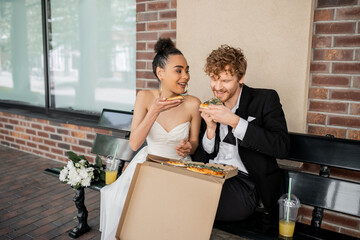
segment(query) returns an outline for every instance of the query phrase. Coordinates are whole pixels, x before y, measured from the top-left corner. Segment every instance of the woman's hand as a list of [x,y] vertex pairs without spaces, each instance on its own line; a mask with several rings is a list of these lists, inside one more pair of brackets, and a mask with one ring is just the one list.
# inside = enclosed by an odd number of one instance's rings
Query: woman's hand
[[186,140],[181,140],[180,144],[179,145],[175,147],[176,151],[179,156],[186,157],[189,153],[190,155],[191,149],[192,151],[192,146],[190,142]]
[[180,99],[176,100],[165,100],[167,99],[163,97],[161,98],[156,98],[152,105],[150,106],[149,111],[149,112],[153,112],[158,114],[162,112],[178,106],[184,101]]

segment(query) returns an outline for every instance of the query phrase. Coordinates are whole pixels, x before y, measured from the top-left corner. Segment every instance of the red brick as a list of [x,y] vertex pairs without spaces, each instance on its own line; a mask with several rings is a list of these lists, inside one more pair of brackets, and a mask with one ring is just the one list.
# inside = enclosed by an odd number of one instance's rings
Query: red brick
[[337,113],[347,113],[347,104],[345,103],[332,102],[322,101],[310,101],[309,110],[312,111],[324,112]]
[[86,135],[86,139],[90,140],[94,140],[95,138],[95,134],[91,133],[87,134]]
[[308,128],[308,133],[311,134],[322,136],[326,136],[324,135],[329,134],[333,135],[338,138],[346,138],[346,130],[344,129],[336,128],[332,127],[328,127],[316,126],[309,125]]
[[328,91],[327,89],[317,88],[310,88],[309,91],[309,99],[328,99]]
[[73,131],[72,134],[73,137],[81,138],[85,138],[85,133],[76,131]]
[[136,59],[139,60],[151,60],[153,59],[155,54],[152,52],[137,52],[136,55]]
[[147,23],[147,30],[150,31],[164,30],[168,30],[169,28],[169,22],[151,22]]
[[54,133],[55,132],[55,128],[50,126],[44,126],[44,130],[50,132]]
[[78,126],[78,129],[82,131],[91,132],[93,131],[93,128],[89,127],[82,126]]
[[151,12],[149,13],[145,12],[143,13],[137,13],[137,22],[154,21],[158,20],[158,13],[156,12]]
[[30,135],[24,134],[20,134],[20,136],[21,138],[26,140],[30,140],[31,136],[30,138]]
[[146,24],[144,23],[137,23],[136,26],[136,30],[137,32],[141,31],[145,31],[146,29]]
[[31,127],[37,129],[41,130],[42,129],[42,125],[36,124],[31,124]]
[[349,6],[350,5],[357,5],[357,0],[340,0],[342,1],[336,0],[318,0],[317,5],[318,8],[331,7]]
[[153,72],[149,71],[136,71],[136,78],[139,79],[137,78],[150,79],[154,79],[154,75]]
[[176,22],[176,21],[171,21],[171,29],[176,30],[176,25],[177,27]]
[[40,119],[36,119],[36,121],[40,123],[47,124],[49,123],[48,120]]
[[314,17],[314,22],[321,21],[332,20],[333,18],[334,13],[334,9],[328,9],[326,10],[315,10]]
[[18,120],[10,119],[9,118],[9,123],[16,125],[20,124],[19,123],[19,121]]
[[147,6],[147,11],[155,11],[160,10],[169,9],[169,2],[167,1],[162,1],[164,2],[160,2],[148,3]]
[[157,40],[158,38],[158,33],[156,32],[139,32],[141,33],[137,33],[136,36],[137,41],[142,41],[153,40]]
[[336,87],[350,87],[350,77],[345,76],[327,75],[313,75],[312,78],[312,86],[317,86]]
[[64,151],[56,148],[52,148],[51,151],[53,153],[60,155],[64,155]]
[[348,8],[341,8],[337,9],[336,18],[338,20],[359,20],[360,18],[360,7],[352,7]]
[[145,81],[143,80],[136,80],[136,88],[145,88]]
[[177,8],[177,0],[171,0],[171,8]]
[[49,134],[45,132],[40,131],[39,130],[37,135],[45,138],[49,138]]
[[83,154],[85,153],[85,148],[72,145],[71,147],[73,151],[78,153]]
[[54,141],[53,141],[45,139],[44,142],[46,145],[52,146],[56,146],[58,144]]
[[32,138],[32,142],[33,141],[41,143],[43,142],[43,139],[33,136]]
[[37,148],[37,145],[31,142],[27,142],[26,145],[32,148]]
[[360,47],[360,36],[354,36],[348,35],[350,36],[338,36],[334,37],[334,47]]
[[78,126],[73,124],[62,124],[60,125],[66,128],[73,129],[77,129]]
[[353,60],[353,50],[334,49],[330,49],[322,50],[324,49],[320,49],[318,50],[314,50],[314,54],[313,59],[315,60],[319,60],[338,61],[349,61]]
[[358,88],[360,88],[360,77],[355,77],[353,81],[353,87]]
[[360,239],[360,231],[356,229],[341,228],[341,231],[340,232],[344,234],[352,236],[358,239]]
[[136,44],[136,48],[137,52],[139,50],[146,50],[146,43],[142,42],[137,42]]
[[165,32],[161,32],[159,37],[164,38],[169,38],[173,40],[173,42],[176,38],[176,31],[167,31]]
[[152,51],[154,50],[154,47],[156,42],[154,41],[152,42],[147,42],[146,45],[147,45],[146,48],[147,50]]
[[355,51],[355,61],[360,61],[360,50],[358,49],[356,50]]
[[24,132],[24,128],[23,127],[15,126],[15,130],[19,132]]
[[167,19],[176,19],[176,11],[163,11],[165,12],[160,12],[160,20]]
[[136,70],[139,70],[146,69],[146,62],[142,61],[136,61]]
[[329,223],[333,224],[337,224],[341,223],[342,226],[345,226],[349,228],[358,228],[358,226],[359,220],[354,218],[355,217],[350,217],[343,214],[331,212],[332,211],[324,211],[323,220],[327,221]]
[[154,89],[158,89],[159,87],[160,86],[158,81],[147,81],[147,88]]
[[103,129],[97,128],[93,130],[95,131],[93,132],[102,134],[107,135],[111,135],[111,132],[112,131]]
[[329,63],[316,63],[312,62],[310,66],[310,72],[313,73],[328,73],[329,71]]
[[333,63],[333,65],[332,72],[335,73],[354,74],[360,74],[360,63]]
[[348,127],[359,128],[360,126],[360,117],[355,117],[337,116],[329,116],[329,120],[328,120],[330,125],[343,126]]
[[50,148],[47,146],[39,144],[38,147],[40,150],[49,151]]
[[331,97],[331,99],[347,100],[352,101],[360,101],[360,91],[350,90],[332,90],[330,95]]
[[25,145],[26,143],[24,140],[16,139],[15,142],[22,145]]
[[348,138],[351,139],[356,140],[360,140],[360,130],[353,129],[349,129],[348,132]]
[[307,123],[318,124],[325,125],[326,121],[326,116],[325,114],[310,112],[308,112],[307,115]]
[[355,33],[355,29],[356,23],[352,22],[343,22],[339,23],[317,23],[315,27],[315,33],[318,34],[348,34]]
[[144,3],[139,3],[141,4],[136,4],[136,10],[137,14],[139,12],[144,12],[146,10],[145,6],[146,8],[146,4]]

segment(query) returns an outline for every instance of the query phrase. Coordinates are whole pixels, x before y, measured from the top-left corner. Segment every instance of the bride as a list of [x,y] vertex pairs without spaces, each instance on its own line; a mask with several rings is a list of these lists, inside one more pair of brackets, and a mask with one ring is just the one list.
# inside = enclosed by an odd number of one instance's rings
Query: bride
[[176,48],[171,40],[169,38],[158,40],[154,47],[156,54],[153,60],[153,72],[160,82],[160,89],[146,90],[140,91],[137,96],[135,104],[130,137],[130,146],[132,150],[136,150],[143,144],[146,138],[147,146],[141,149],[138,153],[132,160],[120,177],[112,184],[101,189],[100,223],[101,239],[106,240],[114,240],[123,207],[136,165],[144,162],[148,153],[164,157],[175,159],[183,159],[190,160],[189,154],[193,154],[198,146],[198,138],[201,119],[199,112],[199,108],[200,100],[194,96],[186,95],[183,100],[166,100],[169,98],[177,96],[186,92],[187,84],[190,78],[188,64],[182,53]]

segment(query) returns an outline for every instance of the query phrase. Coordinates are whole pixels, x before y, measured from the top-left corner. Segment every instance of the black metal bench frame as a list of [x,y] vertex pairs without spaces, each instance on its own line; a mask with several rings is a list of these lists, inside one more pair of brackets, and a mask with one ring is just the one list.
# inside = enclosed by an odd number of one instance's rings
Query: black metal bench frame
[[[301,204],[309,205],[314,207],[312,216],[311,225],[296,223],[295,231],[293,239],[358,239],[351,236],[323,229],[321,227],[324,209],[354,216],[360,218],[360,210],[358,206],[360,199],[360,183],[336,178],[331,176],[331,168],[337,168],[360,172],[360,141],[335,138],[331,135],[325,136],[318,136],[306,134],[290,133],[291,141],[291,147],[289,155],[286,159],[293,161],[315,164],[320,166],[320,170],[319,175],[311,174],[288,168],[283,170],[286,184],[290,176],[292,179],[292,193],[299,197]],[[282,239],[275,233],[266,234],[258,230],[265,229],[260,227],[254,228],[248,222],[227,223],[215,222],[214,227],[227,232],[252,239]],[[261,213],[256,213],[254,218],[261,218]]]

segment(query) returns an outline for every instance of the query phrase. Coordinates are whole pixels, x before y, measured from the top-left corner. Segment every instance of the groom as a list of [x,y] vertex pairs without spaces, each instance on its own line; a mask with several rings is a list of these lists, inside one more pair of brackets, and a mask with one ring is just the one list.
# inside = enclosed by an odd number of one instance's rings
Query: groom
[[201,161],[238,166],[239,171],[238,175],[225,181],[223,187],[217,212],[216,220],[225,221],[235,221],[245,219],[251,215],[259,205],[264,205],[266,211],[274,223],[278,218],[278,212],[277,201],[283,192],[283,186],[281,173],[275,158],[283,158],[287,156],[290,146],[290,142],[285,118],[279,98],[275,90],[250,88],[244,84],[247,62],[241,49],[237,49],[223,44],[218,49],[211,52],[206,61],[205,72],[210,78],[210,85],[215,96],[221,100],[224,105],[212,105],[207,109],[200,109],[203,120],[202,122],[198,148],[193,157],[193,161]]

